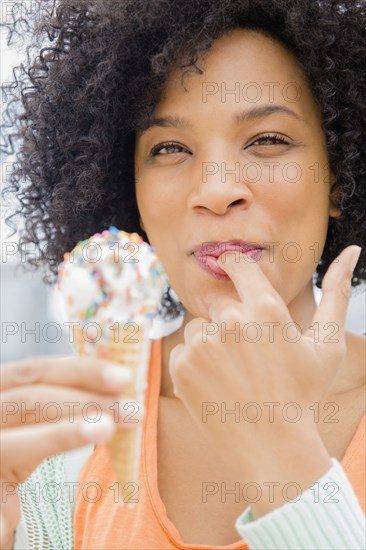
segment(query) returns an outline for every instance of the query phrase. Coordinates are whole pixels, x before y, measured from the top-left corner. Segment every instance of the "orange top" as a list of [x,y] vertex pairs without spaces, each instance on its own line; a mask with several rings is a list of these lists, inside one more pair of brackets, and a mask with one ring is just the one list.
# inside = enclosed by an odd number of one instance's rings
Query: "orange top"
[[[74,518],[74,550],[114,550],[161,550],[170,549],[209,550],[248,550],[248,546],[241,540],[233,544],[222,546],[185,544],[176,528],[167,516],[166,509],[159,495],[157,480],[157,423],[160,388],[162,353],[162,340],[153,340],[149,369],[149,379],[146,398],[146,412],[143,423],[142,452],[139,474],[138,490],[134,495],[132,487],[130,500],[139,500],[132,509],[126,504],[120,507],[117,503],[118,487],[106,445],[99,445],[84,465],[81,473],[76,500]],[[362,507],[365,512],[365,425],[366,415],[364,415],[341,463],[344,470],[353,487]]]

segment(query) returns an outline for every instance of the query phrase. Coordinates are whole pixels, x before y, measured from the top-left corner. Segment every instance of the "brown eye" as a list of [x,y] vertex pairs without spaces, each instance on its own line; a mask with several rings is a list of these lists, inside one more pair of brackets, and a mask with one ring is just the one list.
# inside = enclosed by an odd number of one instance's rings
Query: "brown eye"
[[178,153],[182,151],[180,150],[184,150],[187,151],[184,147],[176,143],[172,142],[164,142],[166,143],[161,143],[156,145],[152,148],[150,152],[150,156],[155,156],[159,153],[164,149],[165,149],[169,152],[167,153],[161,153],[164,155],[171,153]]
[[[288,145],[290,143],[289,142],[285,140],[282,136],[270,134],[268,135],[264,135],[256,139],[251,145],[255,145],[257,142],[261,142],[258,144],[263,145],[269,145],[284,144]],[[266,143],[263,142],[268,142]]]

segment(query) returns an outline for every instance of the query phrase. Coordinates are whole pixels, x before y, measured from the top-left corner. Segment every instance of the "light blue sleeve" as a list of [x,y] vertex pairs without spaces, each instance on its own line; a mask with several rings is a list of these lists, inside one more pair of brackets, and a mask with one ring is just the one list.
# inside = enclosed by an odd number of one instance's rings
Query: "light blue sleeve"
[[316,483],[301,494],[298,498],[288,502],[276,509],[261,517],[254,519],[250,506],[240,515],[235,524],[238,533],[247,544],[251,550],[366,550],[366,525],[365,516],[355,493],[343,469],[337,459],[332,458],[332,466]]

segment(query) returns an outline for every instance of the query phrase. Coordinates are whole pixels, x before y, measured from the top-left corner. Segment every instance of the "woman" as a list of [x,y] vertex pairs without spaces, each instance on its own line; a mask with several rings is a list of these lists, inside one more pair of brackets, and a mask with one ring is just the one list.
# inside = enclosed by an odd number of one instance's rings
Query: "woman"
[[[39,246],[41,260],[54,272],[66,249],[109,224],[140,233],[155,247],[185,312],[182,327],[154,344],[145,429],[144,466],[139,503],[134,510],[113,506],[111,469],[104,446],[97,446],[82,470],[75,508],[74,548],[325,548],[363,548],[361,465],[357,457],[364,420],[364,339],[343,329],[351,288],[365,279],[364,231],[365,223],[364,98],[366,77],[362,62],[365,51],[364,8],[357,2],[250,1],[236,2],[132,2],[60,2],[58,10],[37,24],[37,33],[47,32],[54,42],[34,62],[28,74],[34,88],[22,97],[25,112],[18,120],[23,149],[8,190],[19,197],[19,211],[25,218],[23,246],[32,241]],[[14,372],[26,371],[24,381],[60,387],[59,402],[78,387],[80,400],[102,400],[96,381],[103,367],[95,363],[86,380],[81,361],[71,360],[46,371],[47,359],[28,361],[5,367],[6,380],[2,390],[14,392]],[[74,441],[45,448],[28,459],[33,468],[45,456],[86,444],[74,429]],[[79,488],[92,479],[102,490],[101,498],[91,504]],[[166,318],[176,315],[181,307],[168,292],[162,311]],[[312,291],[313,271],[324,298],[317,308]],[[30,472],[22,467],[5,481],[22,482]],[[15,506],[8,508],[9,541],[16,523]],[[13,429],[13,459],[22,442]],[[337,503],[325,491],[327,484],[339,491]],[[24,174],[31,179],[28,188],[19,184]],[[40,437],[42,426],[26,427]],[[320,490],[321,499],[313,500],[314,486]],[[256,488],[258,499],[248,492],[248,487]],[[225,496],[234,486],[234,499]]]

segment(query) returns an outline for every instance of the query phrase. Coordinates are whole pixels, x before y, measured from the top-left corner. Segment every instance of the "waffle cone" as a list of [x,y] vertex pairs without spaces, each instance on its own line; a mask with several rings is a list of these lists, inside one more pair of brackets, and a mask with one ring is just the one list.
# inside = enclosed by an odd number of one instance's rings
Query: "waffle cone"
[[[120,324],[117,331],[117,322],[112,330],[101,328],[100,338],[94,343],[89,340],[84,330],[79,327],[75,328],[74,337],[74,346],[78,354],[86,356],[91,356],[104,359],[125,367],[130,367],[132,374],[131,382],[125,388],[122,395],[124,399],[143,403],[145,390],[150,352],[150,342],[147,335],[147,327],[133,323]],[[126,408],[128,426],[122,429],[118,429],[113,437],[107,445],[110,453],[118,484],[120,503],[128,502],[129,498],[134,492],[138,479],[139,466],[141,450],[141,433],[142,429],[141,422],[133,418],[138,409],[132,405]]]

